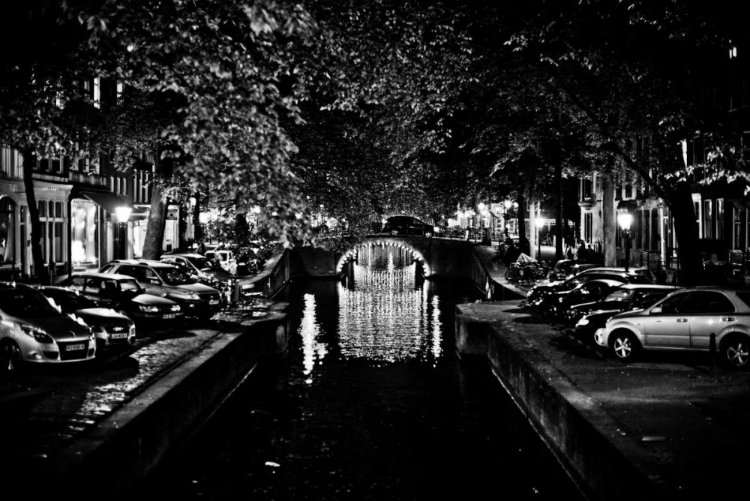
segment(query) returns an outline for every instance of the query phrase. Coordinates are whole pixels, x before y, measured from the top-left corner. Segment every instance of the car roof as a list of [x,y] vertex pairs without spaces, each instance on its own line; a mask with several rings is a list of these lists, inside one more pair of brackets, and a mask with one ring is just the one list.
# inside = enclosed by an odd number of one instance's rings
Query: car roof
[[176,257],[197,258],[205,258],[205,256],[201,254],[197,253],[174,253],[172,254],[166,254],[161,256],[161,259],[172,257]]
[[28,286],[30,285],[20,283],[4,281],[0,281],[0,287],[4,289],[19,289],[17,288],[26,289],[33,289],[33,287]]
[[672,285],[656,284],[644,284],[626,283],[622,284],[620,288],[624,289],[647,290],[651,290],[655,291],[662,290],[667,291],[678,290],[682,288],[682,287]]
[[134,259],[120,259],[111,261],[106,264],[120,264],[137,265],[157,267],[173,267],[173,265],[159,260],[154,260],[142,259],[138,260]]
[[121,279],[136,280],[131,276],[122,274],[112,273],[90,272],[78,272],[70,275],[71,278],[76,277],[87,277],[103,279],[108,279],[123,280]]

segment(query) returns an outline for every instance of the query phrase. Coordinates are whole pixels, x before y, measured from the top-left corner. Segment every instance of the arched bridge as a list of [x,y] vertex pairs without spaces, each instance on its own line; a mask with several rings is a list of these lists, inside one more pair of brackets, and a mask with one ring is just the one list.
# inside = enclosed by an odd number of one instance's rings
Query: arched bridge
[[410,265],[415,262],[422,267],[424,277],[445,276],[465,276],[470,274],[472,260],[473,256],[471,243],[467,241],[417,236],[403,236],[373,235],[355,244],[341,255],[336,264],[336,273],[340,274],[348,262],[355,261],[360,264],[371,265],[391,262],[395,265]]

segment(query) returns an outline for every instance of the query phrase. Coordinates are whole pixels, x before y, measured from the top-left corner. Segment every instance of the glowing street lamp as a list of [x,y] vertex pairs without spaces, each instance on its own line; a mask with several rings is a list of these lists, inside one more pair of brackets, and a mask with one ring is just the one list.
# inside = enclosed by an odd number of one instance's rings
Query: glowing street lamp
[[629,234],[633,218],[633,216],[629,213],[620,213],[617,217],[618,224],[624,233],[625,243],[624,241],[625,253],[625,271],[628,272],[629,270],[630,248],[630,234]]

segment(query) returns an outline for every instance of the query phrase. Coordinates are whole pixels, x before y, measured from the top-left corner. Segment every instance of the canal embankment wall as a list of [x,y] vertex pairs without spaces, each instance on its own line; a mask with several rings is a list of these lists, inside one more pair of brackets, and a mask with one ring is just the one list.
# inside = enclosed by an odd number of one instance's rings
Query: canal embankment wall
[[[277,303],[270,307],[266,318],[242,320],[232,323],[195,353],[186,353],[177,365],[163,368],[163,373],[149,383],[121,408],[111,411],[99,422],[74,438],[67,446],[44,460],[45,479],[53,479],[56,493],[69,493],[79,499],[88,499],[105,495],[116,498],[152,472],[159,463],[180,451],[182,447],[233,391],[265,359],[282,356],[287,350],[290,334],[288,303]],[[36,476],[37,468],[23,468],[16,480],[32,482],[26,475]]]
[[547,344],[548,336],[533,336],[529,329],[543,329],[543,326],[532,326],[517,318],[518,308],[510,308],[511,315],[503,314],[499,304],[484,303],[456,305],[456,350],[460,357],[486,357],[495,376],[579,488],[589,499],[608,500],[643,499],[644,495],[657,492],[656,486],[638,466],[637,458],[641,453],[621,436],[618,424],[609,416],[601,411],[589,396],[574,385],[545,355],[537,342],[537,337]]

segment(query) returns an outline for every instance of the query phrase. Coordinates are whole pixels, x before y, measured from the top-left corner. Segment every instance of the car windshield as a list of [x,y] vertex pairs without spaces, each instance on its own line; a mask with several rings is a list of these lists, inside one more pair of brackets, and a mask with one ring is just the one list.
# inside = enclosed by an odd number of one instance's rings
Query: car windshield
[[194,282],[187,273],[180,269],[175,267],[175,268],[159,270],[159,274],[168,285],[179,285],[190,284],[194,283]]
[[74,292],[62,291],[42,291],[46,296],[52,298],[57,305],[61,307],[64,313],[70,313],[82,309],[99,307],[96,302]]
[[191,263],[200,270],[201,269],[210,268],[214,265],[206,258],[204,257],[190,257],[186,259]]
[[125,279],[119,281],[120,289],[123,292],[141,292],[141,287],[135,279]]
[[608,302],[623,301],[624,302],[629,300],[633,293],[634,292],[630,290],[626,290],[617,290],[609,294],[604,300]]
[[39,318],[42,317],[46,318],[56,316],[60,314],[49,302],[43,295],[32,290],[7,289],[9,290],[0,290],[0,308],[8,315],[24,318],[35,317]]
[[573,290],[575,288],[580,286],[580,285],[585,282],[575,279],[577,280],[570,280],[560,283],[558,290],[563,291]]
[[629,283],[638,284],[653,284],[653,281],[651,280],[647,277],[643,275],[638,274],[629,278]]

